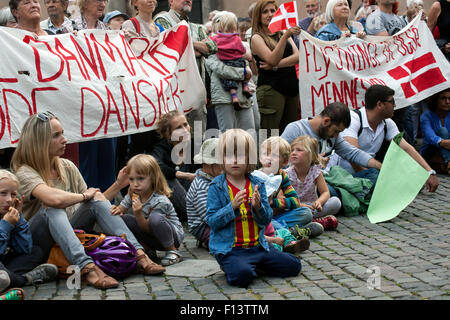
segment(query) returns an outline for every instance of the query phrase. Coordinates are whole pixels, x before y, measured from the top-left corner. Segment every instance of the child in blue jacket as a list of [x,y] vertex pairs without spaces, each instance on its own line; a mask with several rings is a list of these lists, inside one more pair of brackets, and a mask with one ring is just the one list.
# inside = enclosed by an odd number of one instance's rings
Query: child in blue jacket
[[56,277],[58,270],[56,266],[51,264],[45,264],[39,265],[42,259],[42,250],[38,247],[32,245],[32,238],[28,223],[20,212],[23,201],[16,197],[19,184],[18,180],[15,175],[8,171],[1,169],[0,172],[0,293],[9,287],[20,287],[33,284],[38,284],[52,280]]
[[300,259],[291,254],[279,251],[267,242],[264,236],[265,228],[272,220],[272,211],[267,198],[264,182],[260,179],[250,174],[256,167],[257,161],[257,148],[252,136],[242,129],[231,129],[222,134],[219,140],[218,153],[218,159],[223,162],[224,173],[216,177],[212,182],[208,191],[206,222],[211,227],[209,248],[224,272],[228,283],[235,286],[246,287],[257,277],[256,269],[263,271],[269,276],[289,277],[298,275],[301,269]]

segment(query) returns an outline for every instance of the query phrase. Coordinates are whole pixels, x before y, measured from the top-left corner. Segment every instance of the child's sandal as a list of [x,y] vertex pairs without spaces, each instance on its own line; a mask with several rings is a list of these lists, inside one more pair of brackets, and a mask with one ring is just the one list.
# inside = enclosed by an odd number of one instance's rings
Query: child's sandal
[[161,261],[161,262],[163,266],[167,266],[175,264],[180,262],[184,259],[183,258],[179,251],[173,250],[169,250],[166,255]]
[[284,251],[287,252],[294,254],[295,253],[299,253],[305,251],[310,248],[310,243],[308,239],[304,238],[296,241],[293,241],[288,244],[284,247]]
[[25,292],[23,289],[19,288],[12,288],[0,295],[0,300],[24,300],[25,298]]

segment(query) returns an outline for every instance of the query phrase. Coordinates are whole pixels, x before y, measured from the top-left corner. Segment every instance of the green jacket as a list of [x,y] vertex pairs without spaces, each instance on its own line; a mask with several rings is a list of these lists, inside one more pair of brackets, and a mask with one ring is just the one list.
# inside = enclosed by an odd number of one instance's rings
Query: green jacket
[[346,170],[338,166],[332,166],[328,174],[324,174],[325,181],[341,193],[341,200],[345,216],[355,216],[361,213],[366,213],[371,197],[373,183],[368,179],[354,177]]

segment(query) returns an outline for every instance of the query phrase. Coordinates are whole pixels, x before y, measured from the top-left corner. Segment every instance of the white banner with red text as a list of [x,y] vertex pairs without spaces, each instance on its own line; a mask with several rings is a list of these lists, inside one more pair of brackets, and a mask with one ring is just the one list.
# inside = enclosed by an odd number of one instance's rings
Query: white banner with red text
[[322,41],[302,31],[299,36],[299,82],[301,105],[301,117],[305,118],[317,115],[329,104],[336,101],[341,101],[353,109],[364,107],[364,100],[365,90],[372,85],[377,84],[385,85],[395,90],[396,110],[420,101],[438,92],[450,87],[450,65],[435,43],[434,39],[425,22],[420,20],[420,15],[402,30],[394,36],[382,37],[366,36],[363,40],[354,36],[341,38],[335,41]]
[[31,114],[49,110],[61,120],[66,138],[72,143],[131,134],[155,129],[155,125],[160,116],[172,110],[179,109],[188,112],[203,106],[206,100],[206,92],[196,62],[188,25],[183,22],[175,27],[162,33],[159,39],[133,38],[129,43],[121,32],[113,31],[89,30],[79,31],[77,35],[65,34],[54,36],[40,36],[37,40],[28,32],[18,29],[0,28],[0,41],[2,45],[0,52],[0,133],[0,148],[15,146],[18,141],[22,125]]

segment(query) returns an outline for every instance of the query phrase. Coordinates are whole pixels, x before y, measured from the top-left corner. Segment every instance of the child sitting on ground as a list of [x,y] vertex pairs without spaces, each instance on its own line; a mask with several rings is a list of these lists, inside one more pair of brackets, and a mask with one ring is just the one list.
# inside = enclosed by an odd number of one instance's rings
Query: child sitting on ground
[[131,158],[127,164],[127,171],[130,184],[129,191],[119,206],[112,205],[111,210],[112,215],[121,215],[126,224],[146,250],[151,249],[155,250],[166,251],[165,257],[160,261],[163,266],[172,265],[182,261],[182,256],[178,249],[183,241],[184,235],[183,227],[179,220],[172,204],[168,198],[172,192],[169,188],[165,179],[157,162],[153,156],[144,154],[140,154]]
[[281,227],[297,229],[296,235],[300,237],[302,236],[312,238],[316,237],[323,233],[323,227],[319,224],[312,221],[313,217],[310,208],[301,202],[296,191],[291,185],[288,175],[282,168],[288,164],[289,156],[291,148],[288,142],[284,139],[278,136],[274,136],[267,139],[261,143],[260,152],[260,162],[262,165],[261,171],[267,175],[281,175],[282,179],[280,187],[281,190],[273,195],[269,195],[269,202],[273,210],[273,222],[275,230],[282,228]]
[[[321,171],[320,160],[318,152],[318,141],[310,136],[300,136],[293,140],[291,144],[291,153],[289,159],[291,166],[286,170],[292,185],[297,192],[299,199],[309,207],[313,213],[313,221],[321,224],[325,230],[336,230],[338,222],[334,215],[340,210],[341,203],[338,197],[330,197],[330,193],[325,180]],[[320,195],[320,198],[317,194],[317,191]]]
[[[39,265],[43,257],[42,251],[38,246],[33,246],[31,234],[28,223],[24,218],[21,211],[23,200],[19,200],[17,197],[19,182],[16,176],[12,173],[4,169],[0,169],[0,293],[10,287],[19,287],[31,285],[41,284],[48,281],[52,281],[57,276],[58,270],[56,266],[52,264],[43,264]],[[15,290],[10,291],[8,295],[3,295],[10,300],[22,300],[22,292],[19,288]]]
[[219,138],[212,138],[204,141],[198,154],[194,156],[194,163],[202,163],[202,168],[196,171],[196,176],[191,185],[186,195],[186,207],[188,218],[189,231],[197,240],[197,247],[209,248],[210,229],[205,220],[207,208],[207,201],[208,191],[210,184],[215,177],[222,173],[222,169],[217,159],[217,149]]
[[250,174],[256,168],[257,158],[257,149],[256,144],[252,136],[242,129],[231,129],[222,134],[219,140],[218,153],[218,159],[223,162],[222,166],[224,173],[218,176],[212,181],[208,191],[206,221],[210,228],[210,237],[209,248],[224,272],[228,284],[241,287],[247,287],[257,276],[256,269],[263,271],[269,276],[289,277],[298,275],[301,269],[300,259],[292,254],[278,251],[268,243],[264,236],[265,228],[272,220],[272,210],[268,202],[264,183],[258,178]]
[[[252,61],[251,53],[246,50],[243,44],[238,31],[238,20],[235,14],[224,11],[216,15],[213,20],[213,27],[217,33],[210,38],[218,45],[217,58],[227,65],[234,67],[243,67],[246,71],[246,60]],[[221,79],[222,86],[227,91],[229,91],[232,97],[232,103],[235,110],[240,110],[241,108],[237,90],[238,88],[238,84],[235,80],[225,79]],[[242,83],[243,94],[248,98],[252,97],[247,80]]]

